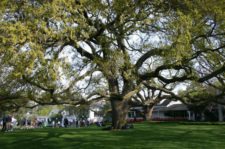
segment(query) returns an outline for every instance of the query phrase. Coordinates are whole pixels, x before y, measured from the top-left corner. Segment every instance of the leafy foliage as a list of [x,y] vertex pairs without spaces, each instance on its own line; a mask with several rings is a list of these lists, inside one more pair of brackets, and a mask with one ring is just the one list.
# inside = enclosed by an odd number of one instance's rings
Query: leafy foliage
[[[146,81],[153,80],[164,85],[172,85],[179,82],[192,81],[200,83],[213,82],[216,78],[222,85],[224,82],[225,59],[224,48],[224,29],[225,25],[224,18],[225,14],[224,9],[224,0],[218,1],[207,0],[203,3],[202,1],[161,1],[155,0],[151,1],[145,0],[95,0],[91,1],[85,0],[49,0],[45,1],[35,0],[5,0],[0,2],[0,59],[6,70],[10,70],[10,73],[3,73],[8,79],[19,83],[19,87],[14,85],[16,92],[21,92],[23,98],[34,101],[37,104],[68,104],[77,105],[100,99],[109,99],[112,104],[112,108],[116,114],[113,119],[118,122],[112,124],[120,124],[114,127],[119,129],[124,120],[119,120],[119,118],[123,119],[126,112],[119,112],[118,105],[113,102],[120,102],[124,107],[133,96],[140,91]],[[82,87],[82,82],[88,80],[88,86],[99,84],[98,89],[94,90],[87,87]],[[174,97],[174,93],[161,88],[164,92],[171,93]],[[224,87],[220,89],[224,93]],[[194,98],[196,93],[192,93]]]

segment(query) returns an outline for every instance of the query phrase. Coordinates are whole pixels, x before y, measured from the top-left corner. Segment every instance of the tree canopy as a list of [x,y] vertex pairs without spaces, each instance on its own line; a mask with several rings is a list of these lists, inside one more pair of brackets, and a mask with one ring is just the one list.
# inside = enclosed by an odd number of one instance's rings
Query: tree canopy
[[[209,0],[201,1],[191,1],[187,0],[181,1],[174,0],[170,1],[158,0],[87,0],[2,0],[0,4],[0,60],[2,64],[1,83],[14,82],[10,87],[15,89],[13,93],[18,93],[20,98],[34,101],[39,104],[81,104],[92,100],[107,99],[111,102],[113,125],[113,129],[120,129],[125,122],[125,117],[129,108],[129,102],[133,96],[141,90],[146,82],[155,87],[149,80],[160,83],[164,86],[191,81],[202,83],[209,82],[213,85],[217,81],[224,85],[225,33],[225,21],[224,0],[216,1]],[[223,93],[225,88],[220,87]]]

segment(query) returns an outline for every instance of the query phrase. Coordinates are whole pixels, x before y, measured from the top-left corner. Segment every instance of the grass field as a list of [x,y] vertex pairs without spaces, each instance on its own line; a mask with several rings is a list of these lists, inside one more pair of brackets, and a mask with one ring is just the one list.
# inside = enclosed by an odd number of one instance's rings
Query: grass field
[[185,148],[196,149],[225,149],[225,125],[191,125],[175,123],[141,123],[139,124],[135,124],[133,129],[118,131],[104,131],[99,128],[95,127],[85,128],[70,128],[66,129],[62,128],[49,128],[26,130],[17,130],[13,132],[4,133],[0,133],[0,148],[3,149],[104,149],[145,149],[167,149],[174,148],[181,149]]

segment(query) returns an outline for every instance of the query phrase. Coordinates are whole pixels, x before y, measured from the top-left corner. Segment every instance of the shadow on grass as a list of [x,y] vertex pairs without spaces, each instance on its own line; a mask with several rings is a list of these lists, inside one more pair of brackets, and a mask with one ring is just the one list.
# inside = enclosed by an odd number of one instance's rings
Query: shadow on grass
[[56,149],[61,149],[59,148],[68,149],[73,148],[84,149],[88,148],[92,149],[96,148],[100,149],[104,148],[111,149],[127,148],[133,149],[137,148],[138,149],[144,148],[148,149],[155,148],[196,148],[207,148],[225,148],[224,138],[225,131],[224,126],[202,126],[182,125],[175,123],[174,124],[170,123],[166,124],[156,123],[151,124],[147,123],[143,123],[141,124],[135,124],[135,129],[126,130],[118,131],[103,131],[98,128],[76,129],[53,129],[49,128],[47,129],[25,130],[20,130],[10,133],[0,134],[0,148],[5,149],[37,149],[41,148]]

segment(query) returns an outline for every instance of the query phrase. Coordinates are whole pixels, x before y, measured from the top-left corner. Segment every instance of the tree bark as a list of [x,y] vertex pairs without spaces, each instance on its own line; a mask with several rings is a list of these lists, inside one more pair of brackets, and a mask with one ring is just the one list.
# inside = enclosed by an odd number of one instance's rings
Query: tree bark
[[146,106],[145,113],[145,118],[147,121],[151,121],[151,119],[153,111],[153,106]]
[[219,104],[217,105],[218,109],[218,121],[221,122],[223,121],[223,116],[222,105]]
[[126,119],[129,109],[129,105],[127,101],[120,100],[116,99],[111,99],[112,113],[112,129],[122,129],[122,128],[126,123]]

